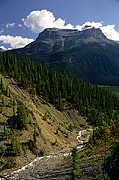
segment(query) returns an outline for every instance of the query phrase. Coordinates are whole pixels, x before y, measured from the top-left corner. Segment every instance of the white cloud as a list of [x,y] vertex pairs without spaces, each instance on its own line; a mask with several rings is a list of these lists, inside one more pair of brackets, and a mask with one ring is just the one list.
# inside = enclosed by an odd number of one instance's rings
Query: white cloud
[[77,29],[81,31],[85,29],[89,29],[93,27],[98,28],[102,26],[102,23],[100,22],[90,22],[88,21],[86,22],[82,25],[76,25],[76,29]]
[[22,24],[18,24],[18,27],[22,27]]
[[8,35],[7,36],[3,35],[0,36],[0,41],[2,41],[4,45],[5,44],[10,44],[11,48],[21,48],[30,43],[34,41],[33,39],[23,38],[20,36],[14,36],[16,37]]
[[15,23],[8,23],[6,26],[6,28],[10,28],[14,27]]
[[88,29],[93,27],[96,28],[100,28],[105,35],[108,39],[113,40],[119,41],[119,31],[118,33],[115,29],[115,25],[111,25],[103,26],[103,22],[86,22],[82,25],[77,25],[76,28],[77,29],[81,31],[84,29]]
[[0,34],[1,34],[5,31],[4,30],[5,29],[0,30]]
[[1,49],[5,51],[7,50],[11,50],[13,48],[8,48],[8,49],[3,46],[0,46]]
[[107,38],[112,40],[119,41],[119,31],[118,33],[115,29],[115,25],[106,25],[108,26],[103,26],[100,28]]
[[48,28],[66,28],[70,29],[75,27],[74,26],[70,24],[69,24],[65,26],[65,20],[64,20],[60,18],[59,17],[56,21],[55,17],[52,12],[49,11],[45,9],[43,10],[32,11],[26,18],[26,19],[23,18],[24,25],[31,29],[32,31],[36,32],[40,32],[45,29]]
[[0,46],[0,49],[5,50],[6,50],[8,49],[3,46]]
[[41,10],[33,11],[24,19],[23,17],[22,21],[23,21],[25,26],[29,28],[33,31],[36,32],[40,32],[47,28],[51,28],[68,29],[77,29],[81,31],[84,29],[88,29],[93,27],[98,28],[100,28],[105,35],[108,39],[115,40],[119,41],[119,31],[118,33],[115,29],[115,25],[111,25],[103,26],[103,22],[90,22],[88,21],[86,22],[82,25],[76,25],[76,27],[69,23],[70,24],[65,25],[65,20],[64,20],[60,18],[59,17],[56,21],[54,14],[51,12],[45,9]]

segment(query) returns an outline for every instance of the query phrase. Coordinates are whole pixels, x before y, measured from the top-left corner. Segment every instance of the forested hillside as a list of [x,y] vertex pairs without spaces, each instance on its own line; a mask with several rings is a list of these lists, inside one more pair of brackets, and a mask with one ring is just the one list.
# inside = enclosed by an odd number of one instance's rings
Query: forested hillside
[[[6,56],[1,54],[1,73],[5,75],[8,75],[14,78],[21,84],[28,88],[31,93],[36,94],[43,97],[46,101],[51,103],[55,105],[59,110],[63,110],[63,104],[67,101],[74,105],[76,109],[78,109],[80,113],[84,116],[87,116],[89,120],[93,124],[97,125],[102,123],[100,119],[100,115],[102,112],[106,115],[111,117],[112,119],[112,111],[114,110],[118,110],[119,102],[117,96],[111,92],[104,88],[93,85],[89,83],[91,82],[85,83],[81,78],[80,80],[75,78],[75,76],[71,77],[66,74],[65,72],[62,74],[55,71],[48,70],[46,67],[41,65],[35,66],[34,63],[27,59],[24,59],[23,62],[22,62],[15,57],[11,55],[6,54]],[[96,119],[92,118],[94,115]]]
[[41,32],[35,41],[29,44],[23,48],[10,50],[9,53],[16,56],[22,60],[23,60],[23,56],[30,58],[36,66],[40,63],[48,68],[56,71],[60,71],[62,73],[65,71],[67,74],[73,76],[74,74],[76,78],[83,78],[84,81],[93,83],[100,85],[119,85],[119,44],[118,42],[107,39],[100,29],[95,29],[95,28],[83,30],[83,31],[63,29],[52,28],[48,28]]
[[[36,65],[27,58],[24,58],[22,62],[15,56],[7,54],[9,53],[4,54],[0,53],[0,71],[3,76],[7,77],[11,77],[16,80],[19,86],[26,88],[29,93],[34,96],[37,95],[37,97],[42,98],[46,104],[53,104],[59,112],[65,111],[68,103],[71,109],[75,109],[78,113],[80,115],[85,118],[87,124],[94,127],[94,132],[92,136],[89,141],[89,148],[90,150],[89,155],[94,149],[94,147],[98,147],[102,141],[102,145],[106,140],[107,156],[111,150],[112,152],[112,158],[116,159],[113,163],[114,165],[113,170],[115,175],[117,171],[115,173],[114,167],[119,168],[117,164],[118,143],[119,123],[119,100],[117,96],[110,91],[102,87],[98,87],[97,85],[93,85],[89,82],[85,82],[81,79],[76,79],[78,78],[68,76],[65,72],[61,74],[60,72],[49,70],[41,64]],[[17,106],[17,113],[15,110],[15,100],[12,106],[15,118],[13,118],[14,122],[14,126],[10,129],[10,134],[14,134],[15,129],[21,129],[26,128],[28,123],[27,118],[28,116],[25,109],[21,104]],[[11,145],[5,150],[3,147],[2,152],[3,157],[5,153],[9,154],[10,151],[15,153],[16,157],[20,152],[20,142],[13,138],[11,141]],[[4,87],[4,83],[1,77],[1,113],[3,113],[2,110],[5,105],[4,100],[4,95],[9,96],[8,91],[8,86]],[[28,145],[29,149],[35,152],[36,144],[36,126],[34,126],[33,140],[28,142],[27,144],[22,144],[24,151]],[[78,126],[78,120],[76,123],[74,118],[74,122],[68,126],[67,131],[63,131],[65,138],[68,138],[68,131],[72,132]],[[105,162],[104,167],[109,176],[112,176],[110,170],[112,163],[109,168],[108,157]],[[4,132],[5,133],[1,132],[2,137],[7,137],[6,132],[6,124],[7,123],[3,122],[4,126]],[[44,120],[50,119],[50,113],[44,115]],[[18,145],[16,150],[14,146],[15,142]],[[58,131],[61,131],[60,127],[55,133],[58,134]],[[55,140],[54,145],[57,145],[57,140]],[[18,98],[16,103],[19,104]],[[73,176],[77,175],[74,172]],[[81,126],[84,126],[83,122]],[[103,148],[103,146],[100,147]]]

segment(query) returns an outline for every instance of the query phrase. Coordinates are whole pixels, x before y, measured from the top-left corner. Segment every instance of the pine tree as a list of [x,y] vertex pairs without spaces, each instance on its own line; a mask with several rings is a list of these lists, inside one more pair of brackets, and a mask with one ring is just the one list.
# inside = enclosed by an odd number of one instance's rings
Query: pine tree
[[16,104],[16,102],[14,98],[13,100],[13,106],[17,105]]
[[17,117],[18,119],[17,123],[18,127],[22,128],[27,126],[27,113],[24,106],[20,105],[19,105],[17,109]]
[[59,110],[63,110],[63,106],[61,96],[61,91],[59,91]]
[[76,180],[79,174],[78,165],[80,163],[79,158],[78,150],[75,146],[71,152],[72,154],[71,153],[72,159],[72,165],[71,176],[71,180]]
[[36,139],[36,125],[34,125],[34,133],[33,136],[34,142],[35,144],[37,140]]
[[6,89],[7,97],[9,97],[9,89],[7,84]]
[[2,95],[2,102],[3,108],[5,106],[4,97]]
[[14,117],[16,114],[15,105],[14,107],[13,105],[13,111]]
[[4,122],[4,136],[7,136],[7,132],[5,120]]
[[5,89],[2,78],[1,76],[1,87],[2,93],[4,89]]

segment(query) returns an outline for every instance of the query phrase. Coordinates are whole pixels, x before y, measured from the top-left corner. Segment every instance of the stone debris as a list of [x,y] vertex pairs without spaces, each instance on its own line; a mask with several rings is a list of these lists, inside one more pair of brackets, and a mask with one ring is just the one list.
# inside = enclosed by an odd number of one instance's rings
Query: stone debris
[[[20,169],[17,170],[12,172],[8,175],[5,177],[9,177],[14,176],[14,175],[26,170],[27,169],[31,167],[34,167],[36,162],[42,160],[43,159],[47,159],[47,160],[51,158],[61,157],[65,157],[66,156],[71,155],[71,153],[66,153],[64,154],[52,155],[48,155],[40,157],[38,157],[32,161],[32,162],[25,166]],[[81,149],[84,145],[84,144],[87,140],[87,139],[86,137],[83,141],[82,138],[82,136],[85,135],[88,137],[90,134],[92,130],[93,132],[93,129],[89,129],[87,132],[87,130],[83,130],[79,131],[77,138],[77,139],[80,144],[80,145],[76,147],[79,149]]]

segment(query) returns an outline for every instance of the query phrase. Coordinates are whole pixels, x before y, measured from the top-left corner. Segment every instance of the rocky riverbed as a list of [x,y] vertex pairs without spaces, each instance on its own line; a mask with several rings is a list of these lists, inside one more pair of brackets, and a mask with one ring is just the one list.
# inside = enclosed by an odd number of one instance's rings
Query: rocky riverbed
[[[33,161],[29,164],[23,167],[22,168],[12,172],[7,176],[5,176],[12,180],[13,179],[18,180],[16,179],[22,180],[26,180],[47,179],[54,179],[65,180],[70,177],[70,171],[72,168],[72,161],[71,154],[70,152],[65,154],[50,155],[44,156],[42,157],[38,157]],[[88,141],[90,134],[92,131],[92,129],[88,129],[90,130],[85,130],[79,131],[79,134],[77,135],[77,139],[79,143],[78,147],[77,147],[81,152],[81,150]]]

